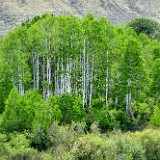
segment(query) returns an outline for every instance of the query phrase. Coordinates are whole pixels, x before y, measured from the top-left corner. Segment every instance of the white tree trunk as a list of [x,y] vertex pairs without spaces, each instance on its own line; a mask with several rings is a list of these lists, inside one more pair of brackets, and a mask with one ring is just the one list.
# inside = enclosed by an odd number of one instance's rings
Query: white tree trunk
[[33,88],[39,88],[39,55],[36,53],[34,53],[33,56],[33,77],[34,83]]
[[127,90],[126,99],[126,110],[128,114],[129,108],[129,97],[128,92]]
[[85,84],[86,84],[85,89],[85,103],[87,106],[88,95],[89,81],[89,57],[87,52],[86,55],[86,65],[85,63],[86,68],[85,81],[86,81]]
[[[55,65],[54,72],[54,94],[57,95],[57,67]],[[54,63],[57,64],[56,60],[56,56],[54,56]],[[55,49],[54,48],[54,50],[55,50]]]
[[46,91],[45,95],[46,93],[45,98],[49,98],[51,94],[50,86],[51,84],[51,75],[52,77],[51,72],[51,64],[50,49],[50,35],[49,38],[46,38],[46,55],[47,53],[46,62],[46,77],[47,85],[45,86],[46,90],[45,93]]
[[33,88],[36,88],[36,77],[35,72],[36,68],[35,63],[36,58],[35,53],[33,53],[32,64],[33,69],[32,67],[33,77]]
[[83,108],[85,106],[85,102],[86,96],[85,98],[86,93],[85,95],[86,91],[86,87],[85,89],[86,85],[86,78],[85,80],[86,76],[86,69],[85,65],[86,61],[85,62],[86,53],[85,42],[85,38],[84,41],[84,46],[83,50],[82,63],[82,94],[83,104]]
[[47,56],[47,84],[48,82],[47,87],[47,98],[49,98],[51,94],[50,91],[51,93],[50,89],[51,81],[51,64],[50,66],[51,62],[51,58],[48,54]]
[[59,73],[58,75],[59,67],[59,62],[58,61],[57,66],[56,77],[57,75],[56,82],[57,94],[58,96],[60,91],[59,84]]
[[55,90],[54,88],[54,94],[57,95],[57,71],[55,67],[54,76],[54,82],[55,80],[54,84],[55,82],[54,86]]
[[19,81],[18,88],[20,95],[23,96],[24,94],[24,88],[22,82],[23,72],[20,70],[24,70],[21,68],[23,67],[18,65],[18,76],[19,80],[17,81]]
[[126,109],[127,113],[131,118],[134,122],[136,121],[132,110],[131,104],[132,100],[131,89],[132,83],[131,79],[128,79],[127,83],[128,81],[127,90],[126,103]]
[[36,88],[39,88],[39,55],[37,53],[36,60]]
[[114,108],[116,109],[118,104],[118,96],[116,94],[115,99],[115,104]]
[[94,58],[92,55],[92,67],[90,75],[90,89],[89,102],[89,110],[91,108],[92,104],[92,97],[93,83],[93,78],[94,64]]
[[60,81],[61,85],[60,83],[61,94],[60,92],[61,95],[64,94],[64,89],[65,83],[64,72],[63,59],[62,57],[62,63],[61,61],[62,65],[61,63],[61,69],[62,73],[61,74],[61,79]]
[[107,55],[106,64],[107,62],[106,66],[107,64],[106,71],[106,106],[108,106],[108,90],[109,82],[108,78],[109,80],[109,75],[108,62],[108,49],[107,51]]
[[78,57],[76,58],[75,69],[75,94],[77,98],[78,94],[78,81],[77,83],[78,79],[78,75],[77,77],[78,73]]
[[66,93],[71,93],[71,74],[70,76],[72,66],[72,62],[70,58],[68,59],[67,60],[66,73]]

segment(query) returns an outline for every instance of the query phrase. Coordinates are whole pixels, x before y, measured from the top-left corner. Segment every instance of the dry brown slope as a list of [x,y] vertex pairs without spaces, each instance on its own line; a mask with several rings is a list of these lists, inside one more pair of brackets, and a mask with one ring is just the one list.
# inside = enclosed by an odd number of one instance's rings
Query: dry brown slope
[[45,13],[52,13],[56,15],[65,14],[74,14],[81,17],[88,13],[89,12],[93,13],[96,17],[104,16],[105,17],[113,23],[116,24],[120,24],[124,22],[128,21],[136,17],[144,17],[151,18],[155,20],[160,21],[160,1],[158,0],[0,0],[0,35],[4,35],[9,30],[20,24],[24,19],[31,18],[36,15],[37,15]]

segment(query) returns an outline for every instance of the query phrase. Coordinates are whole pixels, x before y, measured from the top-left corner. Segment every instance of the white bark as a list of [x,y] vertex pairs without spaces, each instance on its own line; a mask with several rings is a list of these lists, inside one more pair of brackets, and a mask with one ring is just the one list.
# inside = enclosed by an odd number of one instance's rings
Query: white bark
[[21,71],[22,69],[22,67],[18,65],[18,76],[19,80],[17,81],[19,81],[18,88],[20,95],[23,96],[24,94],[24,88],[22,82],[23,72]]
[[34,53],[33,56],[33,79],[34,81],[33,88],[39,88],[39,55],[36,53]]
[[37,53],[36,60],[36,88],[39,88],[39,55]]
[[92,67],[90,75],[90,89],[89,102],[89,110],[91,108],[92,102],[92,97],[93,83],[93,78],[94,64],[94,57],[92,57]]
[[85,81],[86,81],[85,84],[86,84],[85,89],[85,95],[86,93],[85,98],[85,102],[87,106],[88,95],[89,81],[89,57],[87,52],[86,54],[86,65],[85,63],[86,68]]
[[71,59],[67,59],[66,73],[66,93],[71,93],[71,77],[70,73],[71,73],[72,64]]
[[129,113],[129,115],[134,122],[135,122],[135,117],[134,117],[131,105],[132,98],[131,91],[132,82],[131,79],[128,79],[127,83],[128,81],[127,88],[126,101],[126,110],[128,115]]
[[51,81],[51,64],[50,66],[51,60],[51,58],[48,54],[47,56],[47,84],[48,82],[47,87],[47,98],[49,98],[51,94],[50,91],[51,93],[50,89]]
[[126,99],[126,110],[128,114],[129,108],[129,100],[128,96],[129,98],[128,92],[127,90]]
[[106,106],[108,106],[108,89],[109,83],[108,78],[109,80],[109,75],[108,62],[108,51],[107,49],[107,53],[106,66],[107,64],[106,71]]
[[32,65],[33,69],[32,67],[33,77],[33,88],[36,88],[36,81],[35,68],[36,68],[35,65],[35,61],[36,57],[34,53],[33,52]]
[[[57,67],[55,67],[54,72],[54,94],[57,95]],[[56,65],[56,55],[54,58],[54,62]]]
[[77,83],[78,79],[78,75],[77,77],[78,71],[78,57],[76,58],[75,69],[75,82],[76,80],[75,85],[75,95],[78,96],[78,81]]
[[59,61],[58,63],[59,59],[58,57],[56,60],[56,56],[54,60],[56,65],[54,73],[55,79],[55,92],[54,90],[55,95],[59,95],[59,79],[58,75],[59,67]]
[[60,83],[62,84],[60,84],[61,94],[60,92],[61,96],[64,92],[64,87],[65,83],[64,72],[63,59],[62,57],[62,61],[61,64],[62,62],[61,69],[62,73],[61,74],[61,79]]
[[54,94],[57,95],[57,75],[56,71],[57,72],[55,67],[54,75],[54,79],[55,83],[54,81],[55,85],[54,83],[55,90],[54,88]]
[[85,42],[85,38],[84,40],[84,46],[83,50],[82,63],[82,94],[83,104],[83,108],[85,106],[85,102],[86,96],[85,98],[86,93],[85,95],[86,91],[86,87],[85,89],[86,85],[85,82],[86,84],[86,78],[85,80],[86,76],[85,77],[86,73],[85,61],[86,53]]
[[49,98],[51,94],[50,86],[51,84],[51,59],[49,51],[50,51],[50,37],[48,38],[46,38],[46,52],[47,56],[46,61],[46,76],[47,80],[46,78],[47,83],[46,90],[46,96],[44,97]]
[[118,103],[118,96],[116,94],[115,99],[115,103],[114,107],[116,110]]
[[59,62],[58,61],[57,66],[56,77],[57,75],[56,82],[57,94],[58,96],[59,94],[60,89],[59,86],[59,75],[57,73],[59,70]]

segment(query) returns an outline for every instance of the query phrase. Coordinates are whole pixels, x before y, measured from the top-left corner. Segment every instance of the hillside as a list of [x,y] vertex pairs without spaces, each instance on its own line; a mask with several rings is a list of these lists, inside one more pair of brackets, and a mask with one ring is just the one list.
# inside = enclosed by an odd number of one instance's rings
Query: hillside
[[[160,98],[160,40],[151,39],[142,33],[137,35],[131,28],[112,25],[104,18],[97,19],[90,14],[81,18],[74,16],[53,16],[48,13],[40,17],[37,17],[25,23],[6,35],[1,41],[0,46],[0,155],[0,159],[7,160],[17,159],[20,160],[59,160],[100,160],[104,159],[109,160],[160,160],[160,110],[159,106]],[[150,31],[155,28],[155,24],[147,21]],[[152,33],[143,28],[148,34]]]
[[158,9],[160,6],[160,1],[158,0],[122,0],[4,0],[6,1],[0,0],[0,34],[1,36],[5,34],[10,30],[14,28],[18,25],[24,20],[30,18],[34,17],[33,16],[45,13],[52,13],[56,15],[65,14],[74,14],[80,17],[84,16],[85,14],[89,12],[93,13],[96,17],[104,16],[105,17],[113,23],[116,24],[120,24],[124,22],[126,22],[135,18],[136,17],[144,17],[151,18],[155,20],[160,21],[160,11],[159,13]]

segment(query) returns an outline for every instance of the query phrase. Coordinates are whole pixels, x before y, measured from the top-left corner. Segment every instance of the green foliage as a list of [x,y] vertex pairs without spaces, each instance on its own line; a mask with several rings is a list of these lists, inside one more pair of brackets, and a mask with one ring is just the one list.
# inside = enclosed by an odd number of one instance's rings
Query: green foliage
[[25,134],[22,134],[14,132],[15,133],[10,134],[6,136],[7,135],[0,134],[0,140],[1,138],[0,147],[0,155],[1,159],[7,160],[8,159],[24,159],[28,160],[37,159],[41,159],[41,157],[39,153],[35,150],[31,148],[30,147],[30,140],[27,139]]
[[142,144],[143,148],[145,151],[145,153],[146,159],[155,160],[156,160],[160,159],[160,137],[159,130],[148,129],[146,130],[142,131],[144,132],[137,132],[134,134],[132,135],[135,136],[135,140],[140,142]]
[[77,123],[73,122],[72,124],[68,126],[69,125],[63,126],[58,126],[58,124],[57,122],[53,122],[53,123],[49,129],[48,130],[47,135],[49,138],[49,147],[48,151],[55,155],[56,157],[60,157],[63,156],[64,158],[63,154],[65,154],[69,153],[69,152],[73,146],[73,145],[76,140],[80,135],[84,134],[84,130],[85,124],[81,123]]
[[158,32],[160,28],[159,23],[155,22],[154,20],[142,18],[138,18],[134,20],[129,23],[128,26],[133,28],[136,32],[137,34],[144,33],[150,37],[151,38],[155,38],[156,33]]
[[46,150],[48,146],[48,139],[47,135],[45,131],[41,129],[38,129],[36,130],[29,135],[29,137],[31,140],[31,147],[35,147],[33,148],[40,150],[38,151]]
[[154,106],[150,106],[146,103],[142,103],[132,102],[133,110],[134,114],[136,118],[137,123],[142,126],[147,124],[144,123],[148,123],[152,112]]
[[[19,117],[20,120],[22,125],[23,125],[23,130],[28,129],[32,130],[32,124],[36,115],[36,112],[40,110],[41,109],[40,105],[41,106],[43,102],[41,95],[40,95],[38,90],[33,90],[26,92],[24,96],[20,99],[22,99],[21,102],[19,110],[20,110]],[[26,118],[27,116],[27,120]]]
[[[160,113],[159,109],[160,97],[159,99],[160,85],[160,61],[159,24],[151,20],[141,18],[135,20],[127,25],[133,28],[112,26],[105,18],[96,19],[93,15],[89,14],[81,19],[74,16],[63,16],[55,17],[52,15],[47,14],[33,18],[25,22],[21,26],[10,32],[0,42],[0,115],[0,130],[8,135],[0,133],[0,156],[4,159],[109,159],[122,159],[127,160],[136,159],[159,159],[159,141],[158,130],[154,131],[150,130],[141,132],[121,134],[114,131],[112,136],[106,132],[118,129],[125,131],[144,128],[150,121],[156,128],[160,126],[159,118]],[[27,136],[22,133],[26,130],[30,133]],[[103,135],[100,133],[107,133],[108,136]],[[152,39],[157,37],[157,41]],[[156,141],[152,138],[156,137]],[[86,134],[89,132],[93,134]]]
[[155,94],[160,92],[160,71],[159,73],[160,69],[160,58],[158,58],[154,61],[153,66],[153,77],[152,88],[152,92],[155,96]]
[[111,109],[111,111],[106,107],[101,110],[97,111],[97,114],[95,116],[95,121],[97,121],[99,125],[99,127],[100,127],[102,131],[106,131],[108,129],[113,129],[116,125],[116,120],[112,111]]
[[120,135],[117,135],[112,137],[115,141],[115,143],[117,147],[117,153],[118,159],[126,159],[126,160],[128,159],[139,160],[137,159],[141,160],[145,160],[145,150],[144,150],[142,145],[139,141],[135,141],[132,136],[124,135],[123,137],[120,133]]
[[49,99],[49,105],[53,110],[54,115],[53,116],[53,120],[59,122],[60,122],[61,118],[62,118],[62,114],[58,103],[59,99],[59,97],[53,96]]
[[11,81],[11,73],[9,69],[9,66],[5,61],[3,56],[2,58],[0,53],[0,113],[2,113],[4,111],[5,107],[5,102],[8,97],[9,94],[11,89],[13,88],[13,85]]
[[[5,110],[3,114],[2,119],[1,127],[4,131],[9,132],[18,131],[31,130],[33,121],[37,112],[41,109],[40,106],[41,106],[43,101],[42,100],[41,96],[38,92],[38,90],[34,90],[27,92],[26,93],[23,97],[20,97],[20,96],[17,89],[15,88],[14,87],[11,91],[9,96],[6,102]],[[26,118],[27,116],[27,120]]]
[[[74,16],[63,16],[55,17],[49,14],[45,14],[42,16],[37,16],[31,20],[26,21],[21,26],[10,32],[3,38],[0,44],[0,93],[0,114],[4,111],[5,102],[8,97],[9,93],[13,86],[17,88],[21,96],[19,110],[21,125],[19,130],[26,130],[24,129],[35,130],[39,129],[46,130],[55,120],[62,124],[71,124],[72,121],[79,122],[85,121],[87,116],[88,127],[94,121],[98,121],[100,125],[104,130],[113,128],[120,125],[120,128],[126,128],[123,126],[128,124],[125,112],[126,95],[131,93],[131,102],[135,101],[143,104],[147,96],[153,95],[158,92],[158,73],[159,41],[153,41],[143,34],[154,35],[158,33],[159,29],[159,25],[155,22],[151,20],[141,19],[137,19],[128,24],[134,29],[113,26],[104,18],[96,19],[93,15],[89,14],[81,19]],[[30,93],[23,93],[36,88],[38,88],[44,99],[51,98],[48,100],[44,100],[38,95],[34,96]],[[148,107],[143,105],[139,107],[145,109]],[[111,111],[114,107],[119,112]],[[108,110],[102,108],[107,104]],[[122,121],[116,121],[116,117]],[[26,121],[24,117],[29,117]],[[91,108],[96,109],[93,112]],[[154,60],[155,65],[152,66]],[[97,116],[94,118],[94,113]],[[107,115],[108,118],[103,118]],[[141,112],[135,114],[141,114]]]
[[73,103],[72,109],[70,115],[71,120],[75,122],[80,122],[85,121],[85,114],[86,116],[85,109],[84,110],[83,105],[81,97],[79,97],[75,99]]
[[106,132],[108,130],[113,130],[114,128],[118,128],[123,130],[127,130],[131,124],[131,122],[127,116],[128,115],[124,112],[120,110],[116,110],[116,109],[111,110],[107,107],[104,107],[100,109],[95,108],[91,108],[90,112],[87,115],[87,119],[86,119],[88,127],[89,129],[93,123],[94,124],[93,122],[95,122],[97,123],[99,128],[100,128],[101,132]]
[[160,125],[160,110],[158,106],[155,106],[155,108],[152,116],[151,117],[150,121],[152,122],[150,123],[157,127],[159,127]]
[[5,131],[7,132],[20,131],[21,129],[21,124],[18,117],[19,117],[20,100],[20,97],[17,89],[15,88],[13,88],[10,93],[8,99],[6,101],[5,110],[3,114],[3,119],[1,124],[1,128]]
[[88,159],[92,160],[93,159],[107,159],[107,160],[111,159],[116,160],[116,159],[133,160],[137,160],[137,159],[141,160],[145,160],[144,151],[144,150],[141,144],[136,142],[130,137],[127,135],[124,136],[120,135],[117,134],[113,136],[108,138],[103,138],[105,137],[100,138],[99,136],[93,135],[88,134],[88,135],[82,137],[78,139],[77,140],[75,143],[71,152],[74,156],[77,159],[81,159],[83,160]]
[[124,113],[122,110],[111,110],[113,116],[114,116],[116,121],[114,125],[115,128],[118,128],[125,131],[128,130],[131,124],[131,121],[127,115],[125,111]]
[[58,104],[60,109],[62,113],[62,116],[61,123],[71,123],[72,121],[79,122],[83,121],[85,118],[85,109],[83,107],[82,101],[81,97],[77,97],[77,98],[69,94],[66,94],[59,97],[59,101]]

